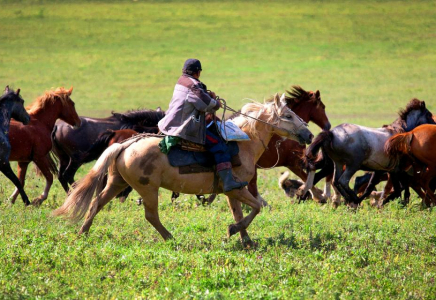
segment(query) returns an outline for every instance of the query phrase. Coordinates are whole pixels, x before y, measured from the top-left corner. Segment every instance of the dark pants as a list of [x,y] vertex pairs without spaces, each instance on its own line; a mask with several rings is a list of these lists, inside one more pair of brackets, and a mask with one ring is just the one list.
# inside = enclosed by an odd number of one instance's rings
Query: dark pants
[[215,125],[213,124],[206,129],[206,140],[205,147],[208,151],[214,155],[216,165],[223,163],[229,163],[231,160],[231,156],[228,145],[226,143],[221,137],[217,131]]

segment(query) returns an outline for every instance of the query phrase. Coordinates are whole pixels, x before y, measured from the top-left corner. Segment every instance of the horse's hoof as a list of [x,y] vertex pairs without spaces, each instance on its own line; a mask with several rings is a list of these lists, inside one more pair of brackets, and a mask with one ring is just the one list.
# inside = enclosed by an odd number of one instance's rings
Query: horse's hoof
[[41,205],[43,201],[44,200],[42,200],[38,198],[34,200],[31,204],[33,206],[37,207],[41,206]]
[[136,201],[136,202],[138,206],[142,204],[143,203],[143,199],[142,198],[138,198]]
[[238,227],[237,229],[237,225],[233,224],[232,224],[228,226],[228,236],[229,238],[233,235],[239,232]]
[[254,242],[250,239],[247,239],[242,241],[243,248],[248,250],[249,249],[256,249],[258,247],[258,243]]

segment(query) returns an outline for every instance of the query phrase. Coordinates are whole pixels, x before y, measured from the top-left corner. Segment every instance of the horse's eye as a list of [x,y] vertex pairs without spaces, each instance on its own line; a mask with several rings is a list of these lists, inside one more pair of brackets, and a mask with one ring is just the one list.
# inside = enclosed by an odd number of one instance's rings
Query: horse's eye
[[292,119],[292,115],[286,115],[286,118],[291,119]]

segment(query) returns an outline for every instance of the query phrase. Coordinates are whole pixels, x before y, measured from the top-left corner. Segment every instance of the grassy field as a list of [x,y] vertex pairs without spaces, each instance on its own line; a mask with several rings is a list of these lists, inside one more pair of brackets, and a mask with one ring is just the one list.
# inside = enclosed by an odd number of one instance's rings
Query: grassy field
[[[435,114],[436,72],[436,3],[432,1],[274,1],[265,3],[261,1],[125,1],[109,2],[24,0],[20,1],[0,1],[3,17],[0,26],[0,83],[20,89],[28,104],[45,90],[59,86],[74,87],[73,98],[80,115],[107,116],[112,111],[123,111],[141,107],[166,109],[185,58],[198,57],[203,65],[202,80],[235,108],[239,108],[250,99],[261,100],[296,83],[310,90],[320,89],[332,125],[348,122],[377,127],[392,122],[398,110],[414,97],[424,100]],[[143,209],[135,204],[136,192],[123,204],[113,201],[96,219],[89,236],[79,238],[76,234],[80,226],[50,217],[50,212],[64,202],[65,194],[56,181],[48,200],[39,208],[24,208],[20,198],[13,207],[6,200],[13,190],[12,184],[0,175],[0,298],[144,298],[251,299],[255,298],[380,299],[428,299],[436,297],[436,216],[432,209],[421,209],[417,198],[405,209],[394,202],[380,211],[365,204],[356,212],[308,203],[295,205],[278,188],[277,179],[283,168],[260,172],[259,186],[262,196],[272,204],[273,210],[263,210],[247,230],[260,246],[255,250],[243,250],[237,237],[226,239],[226,228],[233,221],[223,196],[209,207],[201,207],[192,196],[184,195],[172,206],[169,191],[161,191],[160,213],[163,224],[175,235],[175,241],[164,243],[154,229],[145,221]],[[44,181],[30,169],[25,189],[31,199],[43,191]],[[83,177],[90,165],[81,169],[76,178]]]

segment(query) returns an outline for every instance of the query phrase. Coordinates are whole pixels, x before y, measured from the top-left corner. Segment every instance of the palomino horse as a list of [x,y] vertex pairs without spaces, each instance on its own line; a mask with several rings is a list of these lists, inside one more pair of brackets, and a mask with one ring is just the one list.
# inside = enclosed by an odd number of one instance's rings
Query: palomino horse
[[[414,164],[415,174],[415,178],[419,177],[421,186],[424,190],[424,193],[418,193],[423,199],[426,205],[436,205],[436,197],[433,190],[430,186],[430,182],[436,175],[436,125],[422,125],[409,132],[398,134],[388,139],[388,140],[385,144],[385,150],[388,156],[393,160],[399,160],[404,156],[414,161],[419,160]],[[415,171],[420,171],[424,171],[419,173]],[[422,166],[417,168],[418,165]]]
[[[33,161],[46,179],[46,185],[43,193],[40,197],[36,198],[33,204],[40,205],[47,197],[54,178],[52,174],[56,172],[56,167],[50,163],[49,153],[52,147],[51,134],[56,121],[59,118],[65,121],[72,126],[76,127],[80,126],[81,122],[76,112],[74,103],[70,98],[73,89],[57,88],[59,89],[47,91],[41,96],[27,109],[30,116],[30,121],[28,125],[24,126],[20,123],[16,122],[11,122],[10,133],[11,152],[10,161],[18,161],[18,177],[24,188],[26,171],[30,162]],[[12,203],[14,203],[18,194],[18,189],[16,189],[10,198]]]
[[[412,99],[407,105],[405,110],[400,111],[398,119],[389,126],[378,128],[372,128],[351,124],[342,124],[329,131],[320,133],[314,141],[308,148],[305,155],[310,159],[315,157],[318,150],[322,148],[323,152],[334,162],[334,184],[348,203],[359,204],[369,193],[374,186],[370,183],[367,190],[362,197],[358,198],[356,194],[349,188],[349,182],[352,177],[359,169],[377,171],[376,174],[380,175],[384,172],[392,170],[394,166],[394,162],[385,154],[383,147],[388,138],[397,133],[411,130],[419,125],[429,123],[434,124],[431,113],[425,108],[425,102],[417,99]],[[394,190],[399,190],[398,181],[393,180]],[[310,187],[313,182],[307,182],[305,187]]]
[[[59,169],[58,178],[67,193],[70,186],[74,181],[74,176],[81,165],[97,159],[104,149],[101,150],[98,154],[95,150],[91,155],[85,155],[101,134],[108,130],[131,129],[140,132],[151,132],[144,129],[151,127],[157,127],[157,123],[164,117],[165,113],[160,108],[156,110],[150,110],[146,109],[129,111],[125,113],[112,113],[112,117],[100,118],[80,117],[82,124],[79,129],[73,130],[69,125],[62,121],[58,121],[52,134],[53,147],[53,151],[59,160]],[[88,159],[84,160],[85,156]]]
[[[80,220],[88,210],[86,219],[79,233],[84,233],[88,232],[95,216],[108,202],[129,185],[135,189],[142,197],[145,210],[145,217],[155,228],[165,240],[172,238],[171,234],[160,222],[158,212],[158,191],[160,187],[173,191],[189,194],[200,194],[217,192],[214,188],[215,175],[211,173],[179,174],[178,168],[170,165],[167,156],[162,153],[158,146],[161,139],[154,137],[145,138],[135,137],[120,144],[114,144],[105,151],[85,178],[79,181],[71,192],[62,206],[54,211],[54,215],[61,215],[68,216],[74,220]],[[280,98],[276,95],[274,100],[263,105],[256,103],[246,104],[242,109],[242,113],[258,119],[262,122],[241,116],[233,120],[236,124],[250,136],[251,140],[238,143],[242,165],[233,169],[234,173],[239,180],[247,181],[251,179],[255,171],[255,164],[265,149],[262,143],[268,143],[273,134],[297,140],[302,143],[310,143],[313,136],[303,121],[287,107],[284,97]],[[244,245],[253,246],[246,230],[261,208],[260,202],[250,194],[247,188],[238,190],[233,190],[226,193],[229,205],[236,223],[229,226],[228,231],[229,236],[240,233]],[[107,183],[102,192],[93,199],[93,195],[107,172],[108,174]],[[252,208],[250,214],[244,218],[241,207],[241,202],[246,204]],[[221,183],[217,193],[222,193]]]
[[9,158],[11,150],[11,146],[9,140],[9,131],[11,118],[21,122],[25,125],[29,123],[30,117],[23,106],[24,100],[19,96],[20,88],[15,92],[7,86],[6,87],[4,93],[0,98],[0,140],[1,144],[0,151],[0,171],[10,180],[14,183],[20,194],[25,205],[29,205],[30,203],[26,194],[18,178],[12,170],[9,162]]
[[[259,195],[257,184],[257,169],[268,169],[278,167],[286,167],[303,180],[307,181],[307,173],[304,171],[302,159],[304,153],[305,147],[297,142],[289,139],[283,140],[279,135],[274,135],[271,139],[269,143],[264,145],[265,150],[256,165],[256,170],[253,179],[249,182],[248,189],[252,195],[262,202],[263,207],[269,204]],[[288,107],[294,111],[300,118],[307,123],[311,121],[324,130],[329,130],[331,125],[325,111],[325,106],[321,99],[320,91],[307,91],[297,85],[293,85],[291,91],[287,91],[286,100]],[[315,199],[319,202],[323,202],[324,200],[321,194],[315,187],[311,189]],[[206,201],[210,204],[213,201],[214,197],[212,196]],[[326,184],[329,185],[332,177],[329,177]]]

